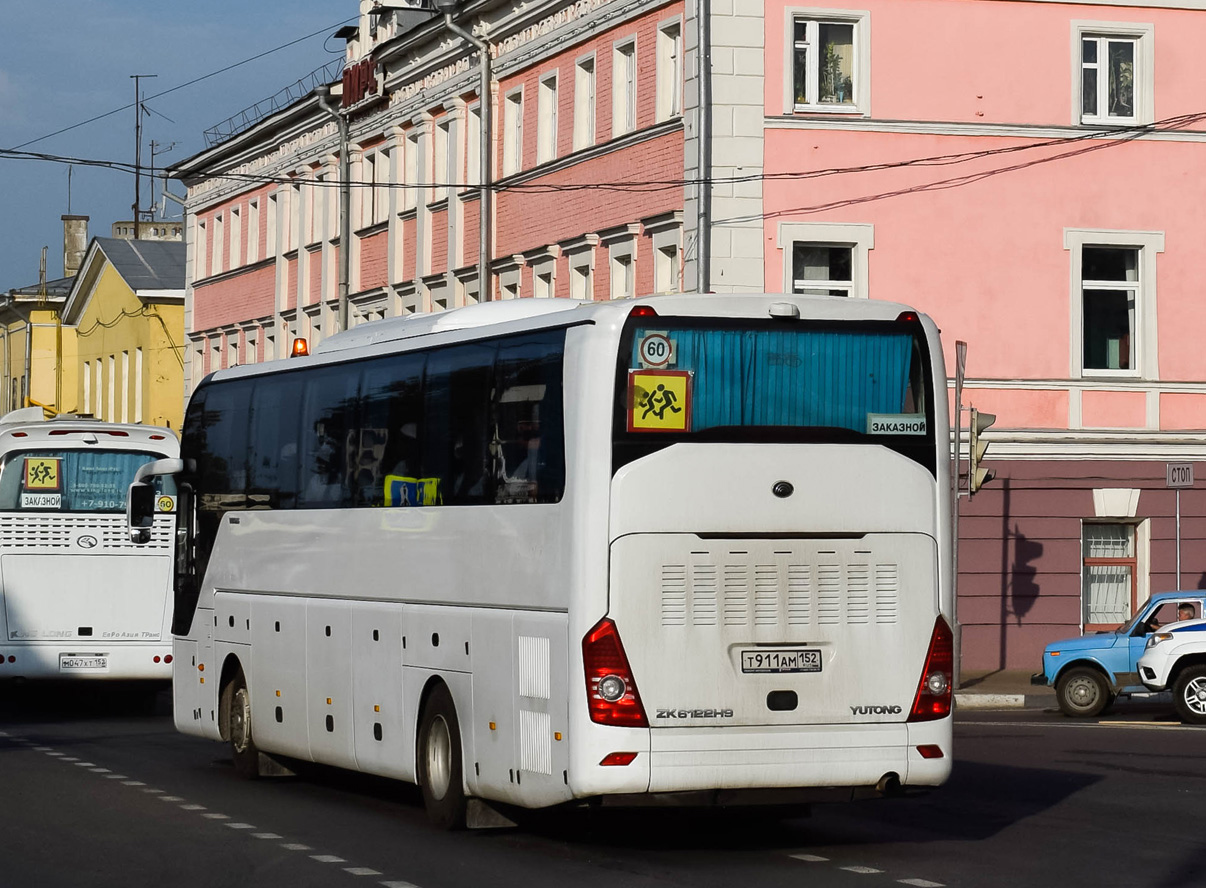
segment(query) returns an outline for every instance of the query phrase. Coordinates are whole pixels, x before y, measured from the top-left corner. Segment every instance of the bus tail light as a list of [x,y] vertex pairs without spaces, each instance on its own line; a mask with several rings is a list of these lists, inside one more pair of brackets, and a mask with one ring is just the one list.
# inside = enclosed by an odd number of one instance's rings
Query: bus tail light
[[166,664],[170,664],[173,660],[173,654],[168,654],[164,656],[163,661]]
[[605,617],[589,631],[582,641],[586,687],[591,720],[601,724],[631,727],[648,727],[648,722],[615,622]]
[[629,317],[657,317],[657,312],[651,306],[645,305],[641,305],[633,308],[630,313]]
[[935,720],[951,715],[952,701],[953,651],[953,635],[945,619],[939,614],[934,627],[921,678],[912,708],[907,721],[916,722]]

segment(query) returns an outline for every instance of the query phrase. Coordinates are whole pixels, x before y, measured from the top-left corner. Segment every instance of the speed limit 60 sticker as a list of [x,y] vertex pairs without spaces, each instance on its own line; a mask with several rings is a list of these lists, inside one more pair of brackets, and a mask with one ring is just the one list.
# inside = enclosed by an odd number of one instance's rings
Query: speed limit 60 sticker
[[638,357],[642,367],[656,369],[672,366],[676,360],[676,351],[675,344],[666,332],[660,331],[649,331],[644,334],[640,340],[638,347]]

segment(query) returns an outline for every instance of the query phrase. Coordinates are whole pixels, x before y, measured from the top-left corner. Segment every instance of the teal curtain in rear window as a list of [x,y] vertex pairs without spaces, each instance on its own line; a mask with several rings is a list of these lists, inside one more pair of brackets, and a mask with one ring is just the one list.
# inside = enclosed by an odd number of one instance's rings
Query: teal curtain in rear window
[[[904,410],[914,343],[909,333],[878,333],[819,330],[745,330],[679,329],[668,331],[676,349],[676,359],[668,369],[694,371],[692,431],[722,426],[836,427],[866,433],[867,414],[901,414]],[[648,330],[638,329],[634,341],[638,343]]]

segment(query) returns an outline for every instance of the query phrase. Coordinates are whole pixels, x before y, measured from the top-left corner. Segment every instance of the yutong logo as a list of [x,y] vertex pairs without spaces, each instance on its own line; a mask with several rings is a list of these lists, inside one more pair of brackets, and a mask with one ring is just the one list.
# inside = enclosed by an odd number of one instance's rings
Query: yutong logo
[[890,715],[901,714],[903,710],[901,706],[897,705],[883,706],[885,705],[863,705],[850,707],[852,714],[856,715]]
[[733,709],[657,709],[656,719],[685,719],[734,718]]

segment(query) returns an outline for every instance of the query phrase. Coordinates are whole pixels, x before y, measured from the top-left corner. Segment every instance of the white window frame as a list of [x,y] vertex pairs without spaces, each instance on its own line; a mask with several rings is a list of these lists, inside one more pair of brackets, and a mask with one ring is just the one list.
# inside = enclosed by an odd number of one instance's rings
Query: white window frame
[[596,107],[597,67],[595,53],[576,59],[575,68],[574,120],[573,150],[577,151],[593,146],[596,140]]
[[266,230],[266,239],[265,258],[270,256],[274,257],[280,254],[277,241],[278,237],[278,226],[280,203],[279,191],[268,195],[266,205],[265,218]]
[[[1157,321],[1157,254],[1164,252],[1165,234],[1159,232],[1077,229],[1064,229],[1064,249],[1069,252],[1070,278],[1070,377],[1074,379],[1087,378],[1141,378],[1151,380],[1159,380]],[[1138,281],[1135,286],[1136,297],[1132,336],[1134,355],[1133,367],[1125,370],[1084,369],[1084,281],[1082,275],[1083,248],[1087,247],[1128,248],[1138,250]],[[1125,289],[1125,282],[1099,282],[1090,286],[1094,289]]]
[[533,266],[533,298],[551,298],[555,296],[556,276],[556,261],[552,259]]
[[467,112],[466,155],[466,186],[473,187],[481,186],[481,176],[480,144],[481,136],[481,104],[478,102],[469,106]]
[[447,173],[449,166],[449,155],[452,148],[452,141],[453,135],[451,118],[445,118],[435,124],[433,132],[432,186],[429,190],[428,202],[436,202],[446,199],[449,193]]
[[[1154,123],[1154,25],[1142,23],[1074,20],[1071,27],[1072,96],[1071,117],[1073,125],[1116,126],[1130,126]],[[1114,117],[1101,113],[1105,105],[1103,94],[1108,97],[1108,78],[1101,75],[1105,72],[1103,51],[1107,40],[1129,40],[1134,42],[1134,117]],[[1098,39],[1098,113],[1092,116],[1083,114],[1083,39]]]
[[225,245],[224,232],[225,228],[223,213],[217,213],[214,218],[213,240],[211,252],[211,262],[210,275],[220,274],[225,268],[224,264],[225,258],[224,253]]
[[632,132],[636,129],[637,91],[637,44],[635,34],[616,41],[613,45],[612,58],[613,63],[612,80],[613,113],[612,118],[612,138]]
[[391,153],[389,147],[379,149],[375,152],[374,165],[374,175],[372,187],[372,196],[373,206],[371,218],[372,224],[379,224],[388,221],[389,215],[390,182],[391,174]]
[[538,88],[537,147],[537,163],[546,163],[556,158],[558,153],[558,136],[559,72],[553,71],[541,77]]
[[[784,40],[784,76],[783,108],[786,115],[798,113],[856,114],[871,116],[871,16],[868,10],[837,9],[814,7],[788,7],[785,11]],[[795,22],[801,19],[806,20],[811,24],[810,33],[815,33],[819,23],[846,24],[853,25],[853,47],[854,57],[852,65],[854,76],[852,103],[834,104],[815,102],[796,104],[794,90],[795,38]],[[816,97],[819,93],[819,67],[810,66],[808,95]]]
[[420,141],[421,131],[417,128],[406,134],[404,160],[405,180],[404,197],[402,203],[403,212],[416,209],[418,201],[419,178],[420,164]]
[[657,49],[656,72],[657,83],[656,106],[656,121],[660,122],[682,115],[683,70],[683,56],[682,21],[680,17],[659,24],[657,35]]
[[[858,223],[809,223],[783,222],[778,225],[777,246],[783,253],[783,292],[792,294],[794,282],[793,258],[794,246],[800,243],[812,245],[834,247],[846,246],[852,248],[851,265],[850,298],[869,298],[869,253],[874,247],[874,225]],[[817,289],[832,289],[823,282],[815,282]]]
[[524,102],[523,87],[521,86],[505,94],[504,106],[503,176],[517,173],[522,169],[523,153],[523,120]]
[[229,250],[229,268],[233,270],[241,266],[241,253],[242,225],[241,208],[238,204],[229,209],[230,218],[228,234]]
[[207,225],[205,218],[196,217],[196,243],[194,253],[194,280],[200,280],[209,276],[209,265],[207,253],[208,246]]

